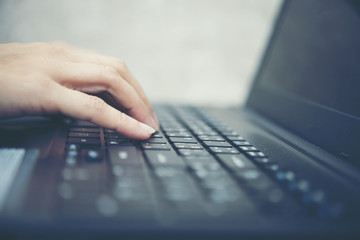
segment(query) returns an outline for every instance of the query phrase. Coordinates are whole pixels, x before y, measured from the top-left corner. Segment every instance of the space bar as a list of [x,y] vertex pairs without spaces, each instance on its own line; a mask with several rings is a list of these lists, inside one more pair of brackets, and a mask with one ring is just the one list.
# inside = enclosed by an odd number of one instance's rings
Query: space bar
[[109,145],[108,150],[110,161],[113,165],[123,165],[121,166],[128,165],[141,165],[141,161],[137,153],[137,150],[135,146],[110,146]]

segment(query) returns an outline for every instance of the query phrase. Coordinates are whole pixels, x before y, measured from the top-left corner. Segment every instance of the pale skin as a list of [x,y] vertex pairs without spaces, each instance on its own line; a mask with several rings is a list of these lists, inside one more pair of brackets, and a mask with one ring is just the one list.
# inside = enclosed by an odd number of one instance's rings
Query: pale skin
[[[158,128],[159,124],[148,99],[139,83],[129,70],[123,61],[117,58],[105,56],[85,50],[78,49],[62,43],[41,43],[21,44],[14,43],[10,44],[0,44],[0,118],[16,117],[26,115],[55,115],[59,114],[89,121],[103,127],[114,130],[128,137],[135,139],[147,139]],[[109,105],[103,99],[93,94],[108,93],[118,107]]]

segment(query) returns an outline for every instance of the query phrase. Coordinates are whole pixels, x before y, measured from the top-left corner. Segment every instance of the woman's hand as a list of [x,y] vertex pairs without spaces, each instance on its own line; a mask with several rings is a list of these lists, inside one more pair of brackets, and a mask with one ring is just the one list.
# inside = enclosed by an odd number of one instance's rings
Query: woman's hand
[[[158,127],[158,121],[145,94],[140,85],[127,68],[123,61],[116,58],[104,56],[91,52],[77,49],[64,44],[32,43],[34,44],[0,44],[0,117],[13,117],[25,115],[54,114],[61,114],[80,119],[87,120],[106,128],[113,129],[128,137],[138,139],[147,139]],[[124,112],[109,105],[99,97],[90,94],[105,93],[109,94],[116,103]]]

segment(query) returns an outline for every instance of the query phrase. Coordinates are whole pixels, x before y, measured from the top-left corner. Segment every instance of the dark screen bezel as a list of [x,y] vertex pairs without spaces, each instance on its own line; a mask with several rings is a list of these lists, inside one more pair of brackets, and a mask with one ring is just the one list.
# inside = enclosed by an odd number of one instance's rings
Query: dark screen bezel
[[285,0],[282,6],[275,24],[273,32],[269,40],[268,45],[265,51],[257,73],[255,77],[253,86],[246,104],[250,108],[276,122],[285,128],[329,152],[349,161],[357,165],[360,165],[360,131],[360,119],[356,117],[334,110],[313,102],[302,99],[286,92],[275,91],[274,89],[266,88],[260,82],[264,76],[264,69],[269,57],[271,47],[276,39],[281,24],[284,19],[287,8],[291,0]]

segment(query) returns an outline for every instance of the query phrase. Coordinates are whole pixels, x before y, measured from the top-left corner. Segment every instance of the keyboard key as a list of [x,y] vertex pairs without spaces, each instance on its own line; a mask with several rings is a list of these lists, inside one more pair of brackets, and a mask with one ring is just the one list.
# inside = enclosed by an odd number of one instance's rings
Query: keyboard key
[[273,187],[275,188],[267,188],[269,189],[256,197],[256,198],[258,206],[261,212],[266,215],[285,216],[287,217],[292,216],[299,215],[300,210],[299,205],[294,199],[290,198],[279,188],[275,186]]
[[[85,181],[90,180],[91,177],[89,171],[85,168],[71,168],[67,167],[62,170],[62,176],[64,180],[70,181],[74,181],[78,180],[79,181]],[[75,185],[73,184],[73,186],[77,186]]]
[[278,171],[276,175],[275,176],[278,181],[283,183],[285,184],[290,183],[295,181],[295,173],[291,171],[287,171],[283,172],[284,171]]
[[209,179],[219,179],[219,178],[228,176],[228,174],[219,164],[215,162],[216,163],[194,163],[189,166],[192,172],[194,177],[196,177],[197,180],[201,181],[205,181]]
[[66,146],[67,150],[73,150],[71,151],[79,150],[80,149],[80,145],[78,144],[69,144]]
[[109,145],[108,150],[110,161],[113,165],[122,165],[124,166],[129,165],[140,165],[140,160],[137,155],[137,151],[135,146],[110,146]]
[[60,197],[66,200],[72,199],[74,195],[74,191],[72,186],[67,182],[63,182],[58,185],[58,193]]
[[93,133],[99,133],[100,131],[100,129],[98,128],[93,128],[77,127],[72,127],[74,128],[70,128],[70,132],[78,132]]
[[217,132],[211,131],[213,132],[201,131],[194,131],[194,134],[198,136],[211,137],[220,137],[220,136]]
[[163,131],[165,135],[176,134],[190,134],[189,131],[184,129],[185,130],[179,130],[181,129],[177,130],[173,129],[174,130],[168,131],[163,130]]
[[245,151],[245,153],[248,157],[253,158],[263,158],[264,156],[264,158],[267,156],[260,152],[249,151]]
[[199,144],[195,144],[183,143],[175,143],[174,146],[178,149],[196,149],[200,150],[204,148]]
[[149,200],[149,194],[148,190],[145,186],[139,187],[140,186],[134,187],[129,187],[123,186],[125,187],[119,187],[119,186],[114,189],[114,194],[117,199],[122,202],[130,202],[133,204],[138,204],[140,200],[140,202],[145,202]]
[[244,182],[248,182],[250,181],[259,179],[264,177],[264,174],[257,169],[249,169],[245,171],[241,171],[236,175],[238,178],[238,179]]
[[166,144],[167,142],[165,139],[161,138],[152,138],[142,141],[142,143],[147,143]]
[[164,132],[168,131],[166,132],[172,132],[172,131],[176,132],[183,130],[188,131],[188,129],[184,128],[185,127],[181,124],[167,124],[161,123],[161,128]]
[[125,189],[130,190],[130,188],[141,190],[145,190],[147,187],[146,181],[144,177],[144,172],[139,169],[138,170],[132,169],[128,173],[129,169],[125,167],[125,174],[115,179],[114,189],[116,190]]
[[[311,190],[310,185],[310,183],[306,180],[294,180],[296,181],[292,181],[288,184],[288,188],[294,192],[297,197],[301,198],[303,194],[305,194]],[[276,177],[279,181],[280,176],[279,171],[277,175],[276,173]],[[284,174],[282,178],[285,178],[285,174]]]
[[227,136],[228,139],[234,141],[246,141],[243,137],[239,136]]
[[181,155],[186,156],[197,156],[201,155],[205,156],[210,154],[205,150],[189,149],[180,149],[178,150]]
[[193,170],[194,171],[202,170],[209,171],[219,171],[223,172],[224,171],[220,164],[218,162],[214,161],[212,162],[195,162],[189,163],[189,169]]
[[201,182],[201,186],[208,191],[219,190],[224,190],[230,188],[236,188],[238,187],[234,181],[228,176],[224,175],[224,176],[217,178],[208,178]]
[[70,156],[69,156],[65,158],[65,162],[67,166],[75,166],[77,164],[77,160],[76,157]]
[[102,196],[98,197],[96,202],[97,210],[104,216],[108,217],[116,215],[119,210],[119,207],[117,201],[111,197],[107,195],[100,195]]
[[105,142],[115,141],[120,143],[121,142],[129,142],[132,140],[125,138],[109,138],[111,139],[105,138]]
[[267,192],[275,188],[278,189],[279,187],[267,176],[263,173],[257,169],[248,169],[243,171],[242,171],[235,174],[241,185],[245,187],[254,194],[262,195],[266,195]]
[[165,127],[162,128],[164,132],[168,133],[173,132],[187,132],[188,130],[184,128],[163,128]]
[[104,133],[106,134],[111,133],[118,133],[114,130],[110,129],[104,129]]
[[97,162],[102,160],[102,155],[100,150],[90,149],[86,149],[82,151],[82,154],[84,158],[88,161],[93,162]]
[[209,163],[213,163],[213,162],[217,163],[217,162],[214,157],[209,154],[210,155],[195,155],[185,156],[184,159],[187,164],[189,166],[194,163],[200,163],[204,164]]
[[78,150],[68,150],[66,154],[68,158],[69,157],[75,157],[75,159],[78,155]]
[[271,159],[264,157],[266,158],[253,158],[253,160],[257,163],[261,164],[262,165],[266,165],[275,164],[276,162],[277,161],[269,160]]
[[214,125],[215,127],[215,128],[224,133],[229,133],[235,131],[232,128],[227,125],[223,124],[225,123],[221,123],[217,122],[219,123],[215,123],[211,124]]
[[177,168],[167,167],[159,167],[154,170],[155,177],[156,175],[159,178],[164,179],[178,177],[183,177],[186,173],[182,170]]
[[218,136],[199,136],[199,139],[203,141],[216,141],[223,142],[227,141],[222,137]]
[[113,164],[112,167],[112,172],[116,179],[119,179],[119,181],[123,181],[124,178],[128,178],[127,179],[131,177],[136,178],[143,177],[143,169],[137,164]]
[[163,151],[159,152],[157,151],[148,150],[144,151],[146,157],[149,163],[154,167],[161,167],[165,166],[174,167],[185,167],[185,165],[183,161],[175,152],[171,151]]
[[192,192],[188,190],[187,186],[180,187],[176,187],[171,186],[164,188],[164,198],[169,201],[172,202],[187,202],[193,200],[194,196],[193,198]]
[[170,145],[166,144],[150,143],[142,143],[142,148],[146,150],[170,150]]
[[77,119],[78,120],[74,120],[72,123],[73,126],[76,127],[81,127],[92,128],[96,128],[97,126],[97,125],[91,122],[85,120],[81,120]]
[[110,139],[113,140],[129,140],[128,138],[119,134],[115,134],[109,133],[111,134],[105,134],[105,139],[110,140]]
[[197,140],[196,139],[191,137],[187,138],[169,137],[171,138],[169,138],[172,143],[187,143],[196,144],[197,142]]
[[210,149],[213,153],[217,153],[232,154],[240,154],[240,152],[234,148],[220,147],[210,147]]
[[243,155],[222,154],[218,154],[216,155],[225,166],[229,169],[236,172],[245,170],[246,169],[256,168],[256,166],[248,159]]
[[280,166],[276,163],[268,163],[270,164],[266,164],[264,167],[264,169],[270,173],[271,174],[275,174],[278,170],[279,172]]
[[71,132],[67,135],[70,137],[79,138],[100,138],[100,134],[98,133],[94,133],[78,132]]
[[249,142],[245,141],[233,141],[232,143],[236,145],[237,146],[251,146],[251,144]]
[[238,147],[241,148],[239,149],[245,152],[256,152],[260,151],[256,148],[252,146],[242,146]]
[[106,140],[106,145],[111,146],[132,146],[133,144],[133,143],[127,140],[113,140],[109,139],[111,140]]
[[163,136],[159,133],[155,133],[149,137],[151,138],[149,139],[156,138],[163,138]]
[[232,188],[224,188],[214,189],[208,194],[208,198],[209,198],[211,202],[219,204],[238,201],[240,199],[241,195],[238,189],[234,187]]
[[188,138],[193,136],[189,135],[191,134],[187,132],[183,132],[181,133],[167,133],[166,135],[169,137],[173,137],[184,138]]
[[319,207],[320,205],[325,204],[327,200],[327,196],[325,192],[321,190],[316,190],[314,191],[310,191],[303,195],[301,201],[309,208],[313,211]]
[[222,135],[223,133],[226,137],[230,138],[228,137],[240,137],[238,133],[234,131],[230,132],[222,132]]
[[68,138],[67,141],[69,143],[79,144],[84,145],[100,145],[100,139],[86,138]]
[[204,144],[208,147],[219,147],[232,148],[232,145],[226,142],[212,141],[203,141],[203,145]]

